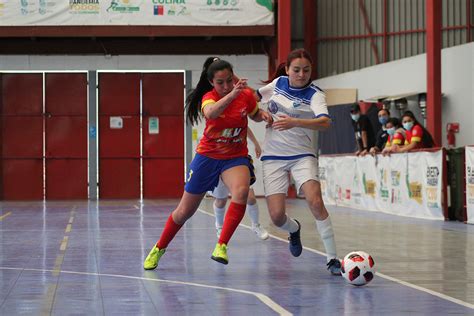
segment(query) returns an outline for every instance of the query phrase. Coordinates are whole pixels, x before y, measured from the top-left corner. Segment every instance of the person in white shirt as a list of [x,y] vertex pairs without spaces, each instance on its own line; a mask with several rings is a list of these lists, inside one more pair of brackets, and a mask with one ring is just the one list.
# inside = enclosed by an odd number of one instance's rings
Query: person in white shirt
[[289,248],[293,256],[298,257],[302,251],[300,232],[301,227],[299,222],[287,216],[285,208],[286,196],[290,180],[288,175],[291,174],[295,182],[297,190],[303,192],[311,212],[316,220],[316,227],[321,237],[327,253],[327,268],[333,275],[341,275],[341,263],[337,258],[335,238],[330,218],[326,208],[323,202],[318,174],[318,163],[313,143],[314,131],[327,129],[331,124],[331,120],[328,114],[325,93],[311,82],[312,65],[311,55],[305,49],[297,49],[289,53],[286,63],[279,66],[273,78],[265,83],[269,83],[256,91],[257,95],[261,102],[268,104],[268,111],[272,114],[273,124],[267,129],[263,146],[262,161],[264,189],[269,212],[273,224],[289,233]]

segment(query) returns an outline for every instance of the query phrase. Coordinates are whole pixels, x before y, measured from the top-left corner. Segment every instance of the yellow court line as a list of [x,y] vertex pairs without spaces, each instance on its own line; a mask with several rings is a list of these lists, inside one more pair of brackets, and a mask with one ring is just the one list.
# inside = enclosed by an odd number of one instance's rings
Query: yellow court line
[[1,216],[0,217],[0,221],[1,221],[5,218],[12,214],[11,210],[10,212],[8,212],[5,214]]
[[69,236],[68,238],[68,236],[64,236],[63,240],[60,246],[60,251],[65,251],[67,247],[68,241]]

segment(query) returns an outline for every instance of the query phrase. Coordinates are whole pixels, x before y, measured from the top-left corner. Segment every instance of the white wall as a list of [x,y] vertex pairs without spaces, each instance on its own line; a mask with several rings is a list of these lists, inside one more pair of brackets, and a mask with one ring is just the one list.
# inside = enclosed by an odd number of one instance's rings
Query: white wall
[[[130,56],[38,56],[17,55],[13,56],[0,56],[0,71],[5,70],[134,70],[192,70],[193,86],[195,86],[200,75],[202,64],[207,56],[200,55]],[[442,50],[442,90],[445,95],[443,99],[443,145],[446,145],[446,134],[445,127],[447,122],[460,122],[460,132],[457,136],[457,146],[474,145],[474,43],[464,45]],[[426,55],[419,55],[413,57],[379,65],[348,73],[316,80],[316,84],[324,89],[337,88],[358,88],[358,98],[363,99],[380,95],[393,95],[411,92],[419,92],[426,91]],[[265,55],[245,55],[219,56],[232,63],[237,75],[249,78],[249,84],[256,88],[260,87],[260,81],[268,78],[268,61]],[[261,143],[263,141],[265,128],[263,124],[258,124],[251,121],[250,126]],[[255,188],[257,195],[263,195],[263,189],[260,162],[256,162],[257,174],[257,183]],[[415,100],[410,100],[409,105],[411,110],[419,112]],[[196,126],[199,136],[202,135],[203,125]],[[249,145],[250,153],[254,153],[253,146]]]
[[[462,45],[442,50],[442,91],[444,95],[442,103],[442,110],[443,146],[447,146],[446,137],[446,124],[450,122],[460,122],[460,132],[456,136],[456,146],[474,145],[474,43]],[[426,54],[408,58],[330,77],[320,79],[316,81],[317,85],[324,89],[339,88],[358,88],[358,96],[360,100],[382,95],[394,95],[412,92],[426,92]],[[419,112],[415,101],[409,103],[409,109]]]
[[[18,55],[0,55],[0,71],[22,71],[35,70],[39,71],[52,70],[188,70],[192,71],[192,77],[193,87],[195,87],[199,79],[201,72],[203,63],[208,56],[206,55],[173,55],[153,56],[149,55],[139,56],[113,56],[107,57],[102,55],[94,56],[40,56]],[[268,79],[268,58],[264,55],[233,55],[231,56],[218,56],[228,61],[234,66],[235,73],[240,77],[244,77],[249,79],[249,85],[256,88],[261,86],[260,81]],[[257,173],[257,182],[254,188],[257,195],[263,195],[263,187],[260,161],[254,160]],[[263,143],[264,133],[264,123],[258,124],[251,120],[250,125],[260,143]],[[195,127],[198,132],[198,139],[202,134],[204,126],[202,123]],[[254,146],[250,143],[249,148],[250,152],[254,157]],[[196,147],[197,141],[193,141],[193,150]]]
[[[25,71],[28,70],[191,70],[193,78],[193,87],[197,83],[202,67],[203,62],[209,56],[205,55],[151,55],[105,56],[101,55],[93,56],[80,56],[22,55],[0,55],[0,71],[21,70]],[[255,85],[262,79],[267,79],[268,73],[268,58],[264,55],[245,55],[239,56],[234,55],[230,56],[218,56],[228,61],[234,66],[236,73],[243,77],[249,78],[249,83]]]

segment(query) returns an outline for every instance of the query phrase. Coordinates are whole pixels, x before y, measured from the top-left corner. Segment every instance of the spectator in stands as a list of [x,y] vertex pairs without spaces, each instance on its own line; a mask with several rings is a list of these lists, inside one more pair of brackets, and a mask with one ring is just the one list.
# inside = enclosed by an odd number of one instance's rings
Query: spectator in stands
[[383,150],[382,151],[382,155],[387,155],[393,152],[397,152],[400,146],[403,146],[405,141],[406,136],[406,132],[401,126],[400,120],[397,118],[390,118],[386,124],[386,129],[388,136],[387,141]]
[[434,142],[430,134],[416,119],[412,111],[406,111],[402,116],[402,125],[406,132],[405,145],[396,149],[396,152],[407,152],[414,149],[427,148],[434,147]]
[[363,156],[368,153],[368,150],[375,145],[375,137],[373,129],[368,116],[361,114],[360,107],[358,104],[354,104],[351,109],[350,113],[351,113],[352,122],[355,134],[355,138],[357,146],[357,151],[354,153],[357,155],[361,155]]
[[384,148],[386,143],[387,143],[388,135],[385,125],[388,121],[390,118],[390,113],[388,109],[382,109],[378,111],[378,118],[380,125],[381,123],[381,128],[377,133],[375,142],[375,146],[371,147],[369,151],[370,154],[374,156],[376,154],[381,152]]

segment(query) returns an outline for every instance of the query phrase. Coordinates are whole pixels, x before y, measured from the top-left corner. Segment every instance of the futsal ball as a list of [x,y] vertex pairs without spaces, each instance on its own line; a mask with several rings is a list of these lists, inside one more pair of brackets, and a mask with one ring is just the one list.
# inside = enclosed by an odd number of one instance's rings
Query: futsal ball
[[361,286],[366,284],[370,282],[373,278],[375,274],[375,263],[373,259],[370,255],[365,252],[361,251],[356,251],[350,253],[346,255],[342,261],[342,265],[341,270],[342,275],[348,283],[357,286]]

